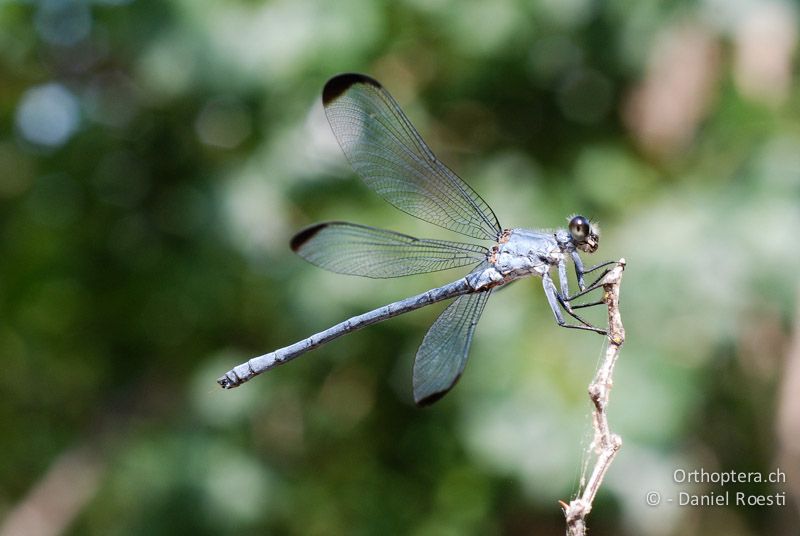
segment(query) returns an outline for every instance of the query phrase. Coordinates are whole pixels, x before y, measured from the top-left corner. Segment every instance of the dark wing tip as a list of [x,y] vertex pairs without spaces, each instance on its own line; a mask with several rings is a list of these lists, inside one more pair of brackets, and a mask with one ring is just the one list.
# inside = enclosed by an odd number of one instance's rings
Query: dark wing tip
[[290,241],[290,246],[293,252],[297,252],[307,242],[311,239],[324,228],[328,226],[330,222],[325,222],[312,225],[303,229],[294,235]]
[[416,406],[421,408],[430,406],[442,398],[449,391],[442,391],[427,396],[421,399],[415,399]]
[[347,73],[338,75],[332,78],[325,84],[322,95],[323,104],[326,106],[334,101],[352,86],[356,84],[367,84],[379,88],[383,87],[377,81],[370,77],[362,74],[354,73]]
[[444,389],[429,393],[421,396],[415,392],[414,395],[415,403],[419,408],[430,406],[444,397],[453,388],[460,378],[460,374],[450,386]]

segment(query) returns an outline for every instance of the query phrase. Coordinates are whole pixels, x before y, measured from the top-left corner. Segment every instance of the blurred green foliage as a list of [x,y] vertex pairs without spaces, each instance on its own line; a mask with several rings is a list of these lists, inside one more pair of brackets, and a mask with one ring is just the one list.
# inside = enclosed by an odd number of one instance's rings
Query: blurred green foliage
[[[349,170],[325,122],[318,96],[326,78],[343,71],[369,72],[393,93],[438,154],[491,204],[504,226],[556,227],[573,211],[587,214],[603,223],[602,260],[625,257],[629,263],[621,293],[629,340],[622,352],[610,409],[611,425],[625,442],[588,520],[592,534],[787,534],[797,527],[800,455],[787,438],[800,418],[800,402],[790,396],[797,320],[800,210],[800,88],[796,66],[798,10],[791,2],[522,0],[346,1],[45,0],[0,3],[0,354],[6,379],[0,388],[0,530],[45,534],[562,534],[564,521],[556,501],[574,495],[592,441],[586,388],[603,345],[599,337],[556,329],[538,285],[524,282],[492,297],[478,331],[465,376],[453,392],[429,410],[413,408],[409,374],[416,347],[441,306],[414,313],[346,337],[229,393],[218,390],[213,380],[236,363],[295,341],[342,319],[453,279],[456,272],[388,281],[361,280],[322,272],[293,257],[286,244],[295,229],[322,219],[350,220],[424,236],[449,236],[398,212],[369,192]],[[787,507],[736,508],[647,507],[644,494],[653,489],[667,495],[694,488],[672,482],[675,468],[767,472],[778,466],[789,472],[785,485],[740,484],[730,491],[787,494]]]

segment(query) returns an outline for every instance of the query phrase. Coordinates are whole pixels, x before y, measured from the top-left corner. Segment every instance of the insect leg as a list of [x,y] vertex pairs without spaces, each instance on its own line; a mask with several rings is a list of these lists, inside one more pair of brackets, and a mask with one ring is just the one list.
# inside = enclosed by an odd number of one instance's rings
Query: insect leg
[[[568,281],[567,272],[566,261],[562,258],[558,263],[558,272],[560,292],[560,296],[563,297],[569,296],[569,285]],[[582,291],[583,289],[583,284],[582,277],[578,277],[578,283]],[[578,267],[576,263],[576,274]]]
[[549,274],[546,272],[543,276],[543,285],[544,291],[551,309],[559,326],[567,328],[591,331],[604,335],[608,332],[593,326],[585,322],[572,312],[568,310],[569,314],[586,325],[581,325],[567,324],[562,314],[560,306],[563,305],[563,301],[560,297],[553,281]]
[[[584,274],[586,273],[582,260],[579,255],[577,251],[572,251],[571,256],[574,264],[576,276],[578,283],[579,288],[581,291],[585,290]],[[562,284],[562,289],[563,295],[567,296],[569,295],[565,288],[564,288]]]
[[[563,258],[558,264],[559,287],[558,298],[566,311],[584,324],[590,325],[573,313],[573,309],[588,307],[605,303],[601,300],[596,302],[574,305],[572,305],[567,297],[569,296],[569,286],[567,274],[566,262]],[[581,285],[581,290],[584,290],[585,285],[582,285],[582,279],[579,274],[579,285]],[[576,263],[576,273],[578,270],[578,266]]]
[[576,309],[590,307],[605,304],[605,303],[602,299],[594,302],[591,302],[574,305],[575,304],[571,304],[572,309]]
[[611,270],[606,268],[596,280],[583,290],[573,295],[566,298],[567,301],[570,301],[576,298],[584,295],[602,286],[602,281],[605,276]]
[[584,274],[593,272],[594,271],[598,269],[606,266],[613,265],[618,263],[618,261],[606,261],[601,263],[600,263],[589,268],[584,270],[583,272]]

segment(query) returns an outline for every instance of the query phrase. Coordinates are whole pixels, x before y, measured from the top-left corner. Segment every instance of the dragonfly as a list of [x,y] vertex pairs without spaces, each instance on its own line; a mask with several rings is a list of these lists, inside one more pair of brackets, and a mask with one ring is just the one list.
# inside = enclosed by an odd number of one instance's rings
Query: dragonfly
[[[547,301],[559,326],[606,335],[606,330],[591,325],[574,310],[601,304],[603,300],[573,305],[571,301],[601,286],[603,274],[587,287],[584,275],[614,263],[609,261],[586,269],[578,252],[594,253],[599,247],[599,230],[595,223],[580,214],[568,217],[568,227],[551,231],[501,227],[494,212],[481,196],[436,157],[391,95],[380,83],[367,75],[350,73],[332,77],[323,88],[322,101],[328,122],[349,163],[366,185],[396,208],[422,220],[467,237],[492,243],[488,246],[467,242],[417,238],[393,231],[342,221],[322,222],[303,229],[290,240],[291,250],[312,264],[337,273],[375,278],[392,278],[469,266],[474,267],[464,276],[452,282],[358,315],[288,346],[254,358],[234,368],[216,380],[222,388],[232,389],[260,374],[355,330],[441,301],[453,299],[431,326],[416,353],[412,377],[414,400],[419,407],[431,404],[450,392],[463,373],[475,329],[489,297],[497,289],[528,276],[540,276]],[[574,265],[579,291],[570,297],[567,269],[569,259]],[[558,288],[550,274],[554,268],[558,276]]]

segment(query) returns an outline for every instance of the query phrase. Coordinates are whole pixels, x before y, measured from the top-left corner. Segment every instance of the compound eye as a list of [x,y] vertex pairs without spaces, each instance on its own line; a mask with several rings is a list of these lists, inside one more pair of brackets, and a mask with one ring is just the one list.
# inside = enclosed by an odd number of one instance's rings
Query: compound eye
[[590,228],[588,220],[582,216],[576,216],[571,219],[569,225],[569,229],[573,239],[580,241],[584,240],[589,234]]

